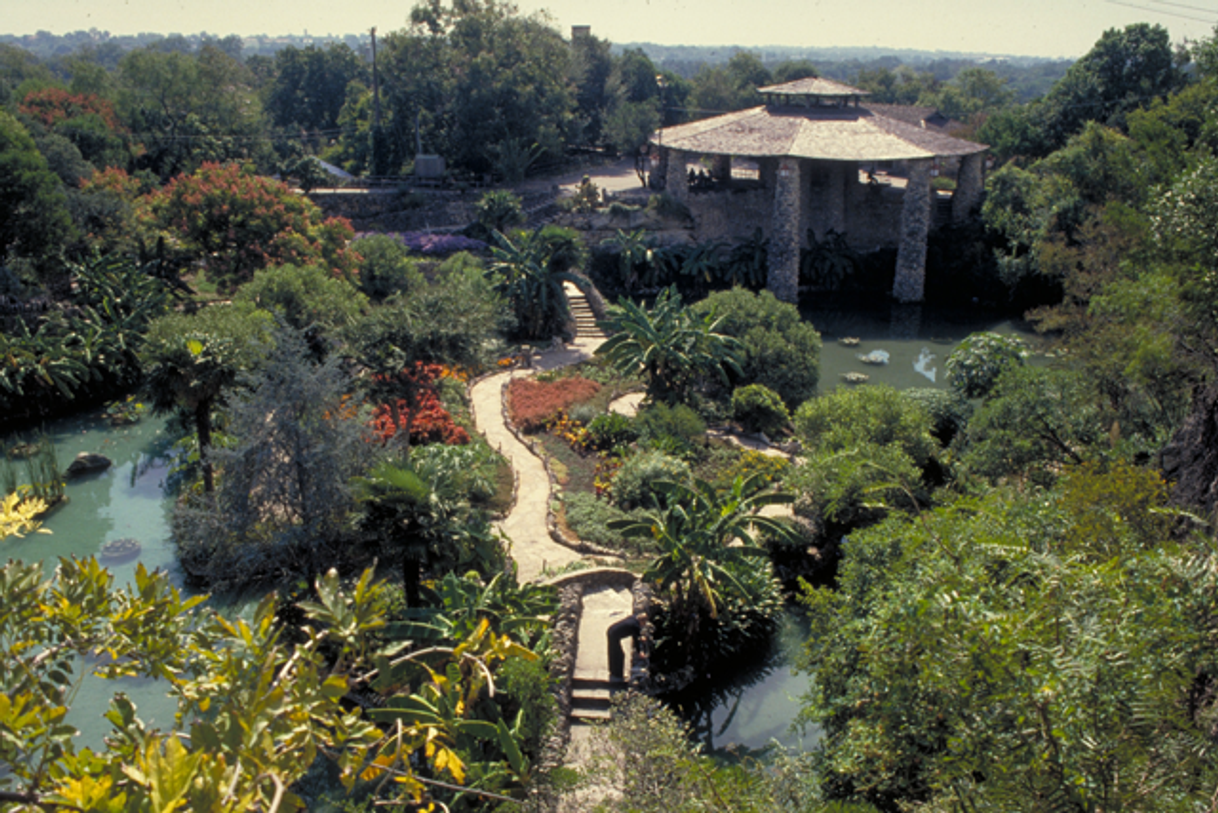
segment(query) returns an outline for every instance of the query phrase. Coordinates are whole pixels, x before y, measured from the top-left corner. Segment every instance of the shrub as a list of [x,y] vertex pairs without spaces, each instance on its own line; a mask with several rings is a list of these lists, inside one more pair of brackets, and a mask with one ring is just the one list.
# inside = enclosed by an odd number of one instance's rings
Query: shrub
[[949,445],[960,431],[966,426],[972,411],[972,406],[960,393],[932,388],[914,388],[903,391],[904,396],[916,404],[927,413],[931,421],[931,434],[945,447]]
[[609,549],[635,554],[653,552],[654,548],[646,538],[623,537],[620,533],[609,528],[609,522],[630,518],[630,513],[588,492],[568,492],[563,496],[567,526],[580,540]]
[[1001,374],[1009,369],[1023,365],[1028,352],[1023,342],[1018,337],[980,331],[969,336],[947,357],[946,368],[952,386],[967,398],[984,398],[990,393]]
[[925,464],[935,446],[930,434],[930,418],[919,406],[891,387],[878,385],[857,389],[838,389],[831,394],[806,401],[795,413],[794,422],[797,433],[809,448],[833,452],[850,449],[862,442],[884,447],[895,446],[918,466]]
[[615,504],[621,508],[648,507],[658,504],[657,493],[653,491],[654,483],[661,480],[685,483],[693,481],[690,466],[683,461],[653,449],[640,452],[625,461],[618,470],[610,486],[610,494]]
[[424,279],[415,262],[410,258],[408,249],[401,240],[386,234],[368,234],[352,242],[351,247],[361,258],[359,284],[364,294],[378,302],[396,293],[414,290],[424,284]]
[[493,190],[485,193],[475,205],[476,222],[488,232],[497,231],[504,232],[510,227],[523,224],[526,220],[520,198],[509,190]]
[[760,384],[752,384],[735,390],[732,395],[732,405],[734,418],[749,432],[762,432],[774,438],[787,427],[790,421],[790,414],[781,398],[770,389]]
[[640,439],[653,442],[668,438],[674,439],[683,445],[689,445],[693,439],[704,434],[707,427],[702,419],[691,407],[681,404],[670,406],[662,402],[658,402],[651,405],[638,414],[636,421]]
[[717,330],[739,340],[743,346],[741,373],[733,382],[737,385],[762,384],[779,395],[790,409],[815,395],[819,376],[820,335],[811,324],[804,322],[795,306],[778,300],[768,290],[756,294],[738,287],[727,291],[716,292],[691,307],[698,314],[714,312],[719,318]]
[[470,438],[466,430],[455,423],[451,415],[441,402],[436,383],[447,372],[441,365],[418,362],[414,370],[406,376],[420,386],[417,396],[417,409],[412,413],[406,399],[396,399],[397,422],[394,418],[394,408],[387,404],[376,405],[369,423],[376,437],[386,443],[410,423],[410,444],[442,443],[452,445],[469,444]]
[[253,280],[241,286],[234,296],[234,301],[251,303],[258,308],[274,313],[296,329],[301,330],[315,326],[331,329],[343,327],[353,323],[367,306],[367,299],[346,280],[334,277],[328,270],[316,265],[303,266],[285,265],[256,271]]
[[533,379],[514,379],[508,387],[508,408],[511,419],[521,431],[530,432],[538,431],[561,412],[582,401],[588,400],[599,392],[600,384],[578,376],[572,376],[553,381],[540,381]]
[[677,218],[691,218],[690,208],[667,192],[650,196],[646,209],[661,216]]
[[718,479],[725,484],[731,484],[739,477],[747,480],[755,475],[760,475],[770,482],[781,479],[790,467],[789,461],[784,457],[777,455],[770,455],[759,451],[747,450],[737,456],[734,462],[720,472]]
[[638,431],[632,419],[619,413],[606,413],[595,418],[586,425],[585,441],[588,448],[598,450],[610,450],[628,445],[638,438]]

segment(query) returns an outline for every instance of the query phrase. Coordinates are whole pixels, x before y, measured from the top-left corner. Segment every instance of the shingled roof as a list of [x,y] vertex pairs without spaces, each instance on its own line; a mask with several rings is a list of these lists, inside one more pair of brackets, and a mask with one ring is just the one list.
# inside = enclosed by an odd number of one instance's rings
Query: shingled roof
[[743,157],[789,157],[843,161],[887,161],[970,155],[987,149],[985,145],[950,136],[940,130],[917,125],[884,115],[865,106],[819,107],[764,105],[686,124],[665,128],[651,141],[664,147],[701,154],[733,155]]

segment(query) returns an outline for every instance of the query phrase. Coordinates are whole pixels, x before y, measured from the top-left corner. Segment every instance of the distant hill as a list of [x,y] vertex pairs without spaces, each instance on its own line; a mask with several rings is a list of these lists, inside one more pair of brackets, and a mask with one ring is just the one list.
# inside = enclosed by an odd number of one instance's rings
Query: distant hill
[[215,44],[237,57],[261,55],[269,56],[286,47],[304,48],[310,45],[324,45],[331,42],[343,42],[357,51],[369,41],[369,34],[323,35],[260,35],[244,37],[233,35],[224,36],[212,35],[205,32],[185,35],[179,34],[142,33],[135,35],[112,35],[106,31],[91,29],[56,35],[43,30],[31,35],[0,34],[0,43],[18,46],[45,60],[65,56],[82,48],[119,53],[145,47],[154,43],[162,43],[162,47],[171,50],[193,51],[205,43]]

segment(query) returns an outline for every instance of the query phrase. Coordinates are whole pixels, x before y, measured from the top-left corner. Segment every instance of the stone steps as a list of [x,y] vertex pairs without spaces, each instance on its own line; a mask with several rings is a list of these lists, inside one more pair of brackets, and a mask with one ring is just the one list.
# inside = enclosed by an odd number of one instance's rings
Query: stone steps
[[584,295],[573,285],[567,283],[564,287],[568,300],[569,308],[576,325],[576,339],[606,339],[606,335],[597,324],[597,321]]
[[626,684],[593,678],[578,678],[573,679],[571,699],[571,717],[573,721],[591,721],[608,720],[611,715],[610,708],[613,695],[626,688]]

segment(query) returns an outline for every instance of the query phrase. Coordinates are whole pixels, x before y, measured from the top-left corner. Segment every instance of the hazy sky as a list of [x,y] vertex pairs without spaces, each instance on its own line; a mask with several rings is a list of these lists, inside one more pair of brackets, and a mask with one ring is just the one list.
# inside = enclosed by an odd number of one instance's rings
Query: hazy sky
[[[1008,54],[1076,57],[1086,52],[1106,29],[1141,21],[1163,24],[1176,42],[1210,36],[1218,19],[1218,0],[895,0],[518,0],[522,12],[547,9],[564,33],[574,24],[591,24],[594,34],[617,43],[647,41],[669,44],[723,45],[870,46]],[[348,34],[377,26],[382,33],[404,27],[412,0],[0,0],[0,33],[25,34],[45,29],[59,34],[91,27],[117,34],[154,33],[271,34]]]

